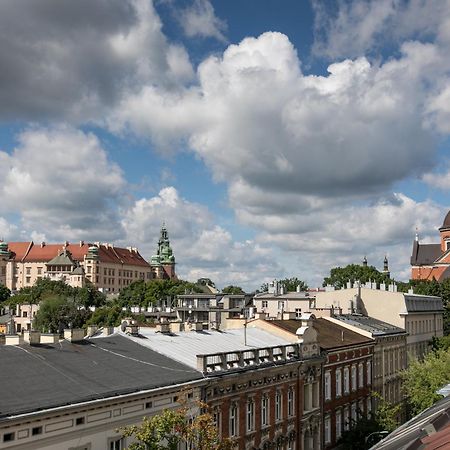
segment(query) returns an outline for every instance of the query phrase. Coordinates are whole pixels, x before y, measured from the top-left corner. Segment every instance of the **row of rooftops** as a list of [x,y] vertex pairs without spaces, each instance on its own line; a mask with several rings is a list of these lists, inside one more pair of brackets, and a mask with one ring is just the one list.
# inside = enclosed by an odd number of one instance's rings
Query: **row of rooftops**
[[[115,334],[105,337],[94,337],[77,343],[61,340],[54,344],[38,344],[0,345],[0,393],[2,400],[0,404],[0,421],[10,416],[83,402],[189,382],[202,379],[206,374],[198,370],[198,358],[209,354],[247,352],[254,349],[287,348],[299,346],[299,332],[304,332],[304,324],[302,320],[281,321],[268,321],[274,326],[291,333],[292,338],[283,337],[279,334],[255,327],[240,328],[223,331],[189,331],[173,333],[163,333],[152,327],[140,327],[138,336],[130,336],[118,330]],[[372,345],[374,340],[331,322],[323,318],[314,319],[313,326],[317,333],[317,344],[322,351],[330,351],[357,345]],[[310,313],[306,319],[312,319]]]

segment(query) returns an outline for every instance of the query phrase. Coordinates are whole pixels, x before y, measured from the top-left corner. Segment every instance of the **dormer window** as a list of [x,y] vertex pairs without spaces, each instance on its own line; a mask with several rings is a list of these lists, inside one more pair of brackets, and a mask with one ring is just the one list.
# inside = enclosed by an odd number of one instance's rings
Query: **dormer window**
[[450,240],[446,240],[446,245],[445,243],[446,247],[446,250],[450,250]]

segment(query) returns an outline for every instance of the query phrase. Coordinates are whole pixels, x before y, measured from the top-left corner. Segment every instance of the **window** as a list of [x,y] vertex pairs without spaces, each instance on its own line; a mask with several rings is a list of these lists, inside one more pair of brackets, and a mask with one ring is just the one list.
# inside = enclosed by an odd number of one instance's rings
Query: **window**
[[301,308],[295,308],[295,317],[298,319],[300,319],[302,315],[302,311]]
[[27,316],[27,311],[22,311],[22,317],[26,318]]
[[359,388],[362,388],[364,385],[364,376],[363,365],[361,362],[358,366],[358,382]]
[[331,398],[331,375],[330,371],[326,371],[324,375],[324,394],[325,400],[330,400]]
[[290,388],[288,391],[288,416],[291,417],[294,415],[294,392],[293,388]]
[[221,433],[221,414],[220,407],[216,406],[213,410],[213,414],[212,416],[214,424],[215,427],[220,437]]
[[41,426],[36,426],[38,427],[33,427],[32,430],[32,436],[38,435],[42,434],[43,430],[43,427]]
[[349,371],[349,369],[350,368],[346,367],[344,369],[344,393],[349,393],[350,389]]
[[151,402],[146,402],[145,405],[145,409],[149,409],[152,408],[152,402],[150,401]]
[[335,374],[336,378],[336,397],[340,397],[342,394],[342,376],[341,369],[337,369]]
[[262,303],[262,308],[268,308],[268,302],[267,300],[263,300]]
[[344,418],[343,416],[344,424],[344,429],[345,431],[349,430],[350,419],[349,414],[349,409],[347,405],[344,409]]
[[336,441],[341,437],[342,431],[342,412],[340,409],[336,411],[335,423],[336,427]]
[[9,432],[11,433],[5,433],[3,436],[3,442],[9,442],[14,441],[15,437],[15,433],[13,432]]
[[264,426],[268,425],[269,421],[269,399],[268,394],[263,394],[261,401],[261,425]]
[[42,267],[38,267],[37,270],[37,274],[40,275],[42,274]]
[[117,437],[119,438],[113,438],[109,440],[109,445],[108,449],[111,450],[122,450],[126,447],[124,447],[124,442],[123,438]]
[[253,431],[255,427],[254,420],[254,412],[255,410],[254,405],[254,401],[253,399],[249,399],[247,403],[247,431]]
[[352,365],[351,368],[351,387],[352,391],[355,391],[357,387],[357,369],[355,365]]
[[81,425],[85,423],[85,418],[83,417],[77,417],[76,419],[76,423],[74,424],[78,425]]
[[284,301],[278,301],[278,309],[279,311],[283,311],[285,306]]
[[31,275],[31,267],[26,267],[26,275]]
[[278,421],[282,419],[282,396],[280,391],[277,391],[275,395],[275,420]]
[[372,372],[371,361],[367,361],[366,371],[367,375],[366,378],[367,385],[369,385],[371,384],[372,376]]
[[230,421],[229,432],[231,437],[237,436],[238,428],[238,407],[236,403],[232,403],[231,408],[230,406],[229,421]]
[[324,425],[324,438],[325,444],[329,444],[331,441],[331,431],[330,416],[326,415],[328,416],[325,416]]
[[27,284],[31,284],[31,277],[29,276],[26,277],[26,282]]
[[355,402],[351,404],[351,413],[352,425],[353,427],[357,420],[357,415],[356,402]]

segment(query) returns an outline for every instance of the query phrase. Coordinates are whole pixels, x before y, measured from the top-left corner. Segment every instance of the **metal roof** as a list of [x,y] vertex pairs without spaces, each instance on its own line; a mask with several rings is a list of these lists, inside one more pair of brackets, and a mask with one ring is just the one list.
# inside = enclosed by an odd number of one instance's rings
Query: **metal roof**
[[381,441],[371,448],[371,450],[380,449],[390,450],[425,449],[442,449],[447,448],[450,441],[450,397],[447,396],[437,402],[429,408],[399,427]]
[[0,421],[4,417],[82,402],[187,382],[202,377],[199,372],[120,336],[114,335],[100,339],[71,343],[62,339],[58,344],[8,346],[0,345]]
[[237,329],[222,331],[194,331],[182,332],[175,334],[164,334],[157,332],[154,328],[144,327],[140,327],[140,337],[129,336],[129,338],[140,344],[194,368],[197,368],[197,355],[249,349],[291,344],[291,342],[266,331],[255,328],[247,328],[247,345],[244,345],[244,329]]
[[394,334],[403,333],[407,333],[404,329],[377,319],[371,317],[353,314],[346,315],[339,315],[335,316],[336,319],[362,329],[363,330],[371,332],[373,336],[378,336]]

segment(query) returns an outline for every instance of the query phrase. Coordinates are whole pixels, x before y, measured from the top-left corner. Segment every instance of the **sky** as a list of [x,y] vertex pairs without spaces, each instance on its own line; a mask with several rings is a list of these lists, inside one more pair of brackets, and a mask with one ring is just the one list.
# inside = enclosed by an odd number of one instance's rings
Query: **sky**
[[361,262],[364,256],[380,270],[386,254],[393,278],[407,281],[412,243],[417,231],[421,242],[437,242],[438,230],[450,205],[450,0],[76,0],[26,0],[0,3],[0,238],[6,241],[64,242],[97,241],[137,247],[148,260],[155,251],[160,228],[165,221],[177,262],[177,274],[184,279],[211,278],[219,288],[233,283],[250,291],[275,278],[298,277],[313,287],[320,286],[332,267]]

